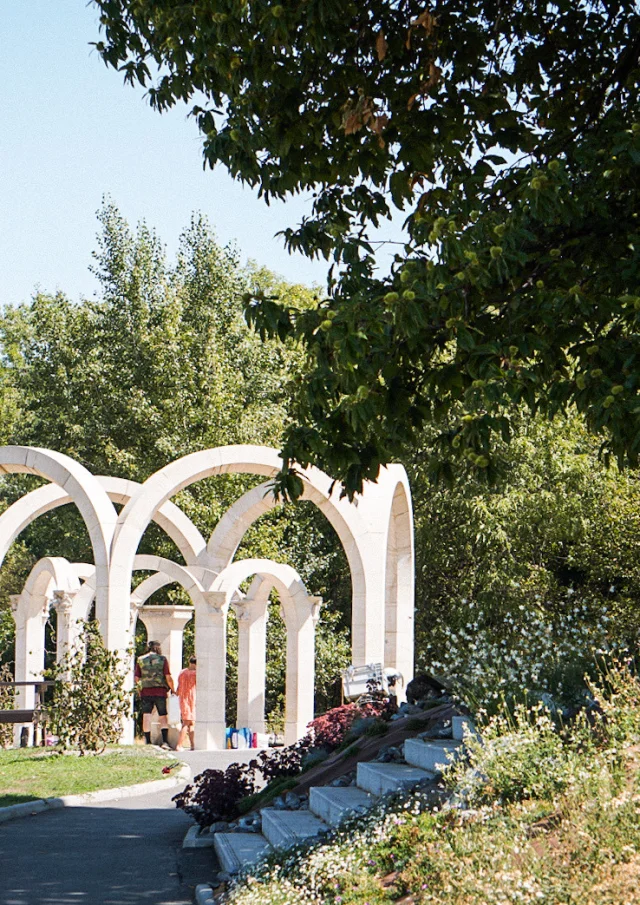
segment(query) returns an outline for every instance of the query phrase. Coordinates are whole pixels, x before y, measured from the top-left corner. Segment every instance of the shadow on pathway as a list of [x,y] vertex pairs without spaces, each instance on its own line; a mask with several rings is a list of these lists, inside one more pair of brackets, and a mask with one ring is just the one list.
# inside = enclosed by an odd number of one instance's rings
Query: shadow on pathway
[[[168,791],[108,803],[49,811],[0,824],[0,905],[159,905],[192,905],[196,884],[209,881],[217,867],[212,849],[182,851],[182,840],[192,821],[172,803],[171,798],[181,789],[175,788]],[[246,761],[255,756],[255,751],[229,752],[185,752],[176,756],[188,763],[194,775],[209,767],[223,769],[233,761]]]

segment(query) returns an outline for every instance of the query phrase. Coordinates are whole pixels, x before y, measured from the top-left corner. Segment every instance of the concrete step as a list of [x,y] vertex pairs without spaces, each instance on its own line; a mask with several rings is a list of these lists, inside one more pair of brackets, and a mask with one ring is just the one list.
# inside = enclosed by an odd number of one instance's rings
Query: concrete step
[[464,716],[452,716],[452,731],[453,739],[456,740],[463,741],[466,734],[472,734],[479,737],[476,727],[470,717]]
[[335,826],[348,816],[365,813],[371,807],[375,800],[371,794],[356,787],[312,787],[310,791],[309,804],[310,810],[328,824]]
[[366,763],[360,762],[357,766],[357,784],[359,788],[375,795],[382,795],[410,788],[423,782],[435,779],[434,773],[416,767],[401,764],[372,762]]
[[197,824],[190,827],[185,836],[182,845],[182,849],[196,849],[214,847],[214,835],[207,832],[200,834],[200,828]]
[[271,846],[263,835],[256,833],[214,833],[213,837],[215,850],[222,869],[231,874],[235,874],[244,867],[254,863],[263,855],[271,851]]
[[287,848],[303,840],[317,835],[322,831],[328,829],[327,824],[309,811],[290,811],[273,808],[268,808],[261,811],[262,821],[262,833],[274,848]]
[[456,740],[424,740],[415,738],[405,740],[404,747],[404,756],[407,763],[433,773],[440,773],[462,749],[461,743]]

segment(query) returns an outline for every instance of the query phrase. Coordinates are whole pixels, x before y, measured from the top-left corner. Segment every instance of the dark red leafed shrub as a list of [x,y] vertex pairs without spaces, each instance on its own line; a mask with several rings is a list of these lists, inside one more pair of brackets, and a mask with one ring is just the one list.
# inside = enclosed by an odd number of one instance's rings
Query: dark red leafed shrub
[[316,746],[326,746],[333,749],[340,745],[355,719],[361,715],[360,711],[355,704],[351,703],[334,708],[323,715],[313,720],[308,726],[310,736]]
[[308,726],[310,737],[315,747],[325,746],[332,749],[342,744],[347,733],[356,719],[383,716],[387,709],[387,703],[383,701],[376,701],[360,705],[350,703],[334,708],[311,722]]
[[209,826],[218,820],[230,820],[240,815],[236,808],[238,800],[256,792],[255,773],[248,764],[231,764],[225,771],[209,769],[196,776],[193,783],[189,785],[179,794],[172,799],[178,807],[194,818],[201,827]]
[[305,737],[293,745],[288,746],[284,748],[261,752],[255,760],[251,761],[250,767],[260,772],[266,783],[282,778],[296,776],[301,773],[302,760],[313,745],[309,735]]

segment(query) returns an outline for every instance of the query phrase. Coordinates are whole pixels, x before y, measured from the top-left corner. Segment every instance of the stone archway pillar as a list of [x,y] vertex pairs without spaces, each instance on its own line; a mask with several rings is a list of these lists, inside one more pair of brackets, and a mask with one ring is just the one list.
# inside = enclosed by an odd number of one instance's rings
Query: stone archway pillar
[[224,749],[226,744],[225,686],[226,672],[226,628],[228,609],[227,595],[223,592],[213,591],[203,593],[204,603],[195,604],[196,629],[195,634],[195,645],[197,661],[197,701],[195,727],[195,736],[196,748],[204,750],[215,750]]
[[73,650],[80,634],[80,628],[79,623],[84,614],[75,603],[77,592],[72,592],[57,590],[53,592],[52,608],[57,612],[56,644],[56,662],[60,662],[66,654]]
[[[44,631],[48,616],[48,601],[34,612],[30,606],[31,598],[29,593],[17,595],[10,595],[10,601],[16,628],[15,637],[15,682],[28,682],[42,678],[45,650]],[[15,702],[16,709],[32,709],[35,705],[35,686],[16,687]],[[14,744],[19,745],[22,724],[16,724],[14,734]],[[31,723],[23,725],[28,725],[31,735],[33,727]]]
[[314,719],[315,645],[315,630],[322,601],[321,597],[296,595],[291,600],[290,604],[281,610],[287,632],[286,687],[285,745],[293,744],[305,734],[307,726]]
[[176,684],[179,673],[182,668],[183,646],[183,635],[185,626],[194,614],[194,608],[186,605],[143,605],[138,609],[137,614],[146,627],[148,640],[155,640],[161,644],[163,653],[167,658],[171,674]]
[[237,618],[238,628],[238,673],[237,716],[236,723],[238,727],[247,727],[256,732],[265,733],[266,645],[268,597],[263,600],[241,601],[233,603]]

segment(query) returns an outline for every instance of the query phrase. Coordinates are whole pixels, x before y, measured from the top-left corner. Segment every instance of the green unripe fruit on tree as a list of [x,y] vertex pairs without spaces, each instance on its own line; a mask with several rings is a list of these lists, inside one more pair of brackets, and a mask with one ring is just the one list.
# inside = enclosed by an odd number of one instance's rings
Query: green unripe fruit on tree
[[465,280],[466,278],[464,271],[460,271],[455,274],[455,278],[459,281],[461,282]]
[[616,396],[624,392],[624,386],[622,385],[614,385],[611,389],[611,394],[615,396]]
[[472,387],[477,388],[484,388],[487,382],[481,379],[477,379],[472,382]]
[[400,275],[400,279],[402,283],[406,283],[410,280],[411,276],[410,271],[406,269],[402,271]]
[[337,316],[337,312],[332,310],[327,312],[327,319],[332,320]]
[[500,224],[496,226],[495,226],[493,231],[496,235],[500,237],[504,236],[504,235],[506,231],[506,225],[504,224]]
[[469,215],[469,219],[473,222],[475,222],[480,216],[480,212],[476,210],[472,210]]
[[501,257],[503,253],[503,248],[500,246],[492,246],[490,249],[490,254],[492,259],[497,259]]
[[481,468],[486,468],[489,464],[489,459],[485,456],[480,455],[476,457],[475,462],[476,467]]
[[545,285],[543,280],[538,280],[536,283],[536,287],[540,290],[542,290],[543,289]]
[[612,405],[614,401],[614,395],[610,395],[605,398],[603,402],[603,406],[604,408],[608,408]]
[[602,376],[603,372],[601,369],[597,368],[591,371],[591,376],[595,378],[598,378]]
[[560,170],[560,163],[558,160],[554,160],[549,163],[548,168],[551,172],[556,173]]
[[459,448],[459,447],[461,443],[461,437],[458,435],[453,438],[452,443],[452,447],[455,448]]
[[478,258],[477,253],[469,250],[466,250],[464,253],[465,258],[471,262],[473,263],[477,263],[478,262]]
[[536,192],[543,188],[545,184],[545,180],[541,177],[536,177],[531,180],[531,186]]
[[511,345],[510,347],[509,345],[509,352],[512,357],[516,356],[519,352],[519,348],[515,345]]
[[550,257],[555,258],[559,257],[561,253],[560,249],[555,248],[550,250],[549,255],[550,253]]
[[240,132],[236,129],[231,129],[229,133],[229,136],[232,141],[236,142],[240,140]]
[[453,234],[456,232],[457,228],[455,221],[451,220],[448,224],[448,230],[449,234]]
[[579,295],[581,291],[581,287],[576,284],[576,285],[572,286],[569,291],[569,294],[575,295]]
[[463,416],[461,420],[465,423],[470,423],[474,421],[475,420],[474,416],[470,414],[467,414]]
[[599,348],[598,344],[593,344],[587,348],[587,354],[592,355],[598,352]]
[[399,297],[398,292],[392,291],[387,293],[384,297],[384,302],[387,304],[392,304],[398,301]]
[[576,378],[576,385],[577,385],[579,389],[584,389],[586,385],[586,379],[584,375],[583,374],[579,374]]
[[331,329],[332,324],[331,320],[328,319],[323,321],[320,325],[320,329],[325,332],[326,332]]
[[446,319],[445,325],[447,329],[452,329],[456,327],[458,322],[457,318],[453,317]]
[[405,290],[403,293],[403,298],[406,300],[411,301],[415,299],[415,292],[412,290]]
[[631,131],[635,134],[636,134],[640,133],[640,123],[636,122],[632,124]]
[[233,71],[234,70],[238,69],[241,65],[241,61],[240,57],[236,55],[236,56],[232,57],[230,61],[230,67]]
[[277,5],[273,7],[272,6],[271,13],[275,18],[279,18],[283,16],[284,10],[283,6],[279,5]]

